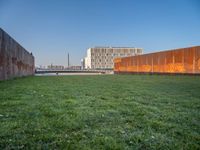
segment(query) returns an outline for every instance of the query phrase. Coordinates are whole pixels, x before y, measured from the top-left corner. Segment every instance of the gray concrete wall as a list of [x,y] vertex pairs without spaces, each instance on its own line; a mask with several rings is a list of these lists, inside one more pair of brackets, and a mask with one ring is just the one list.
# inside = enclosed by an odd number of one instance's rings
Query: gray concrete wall
[[34,66],[34,56],[26,50],[19,44],[10,36],[4,31],[0,28],[0,80],[4,80],[9,79],[15,77],[19,77],[24,76],[33,75],[35,71]]

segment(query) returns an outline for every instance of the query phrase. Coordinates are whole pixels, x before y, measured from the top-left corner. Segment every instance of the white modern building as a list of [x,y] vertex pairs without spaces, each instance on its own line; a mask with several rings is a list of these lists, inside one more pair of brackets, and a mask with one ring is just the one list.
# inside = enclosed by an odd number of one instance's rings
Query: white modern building
[[87,51],[87,55],[84,60],[85,67],[83,68],[88,69],[113,69],[114,65],[114,61],[113,63],[114,58],[119,57],[133,56],[142,54],[143,53],[143,49],[142,48],[126,47],[96,47],[92,48],[89,48]]

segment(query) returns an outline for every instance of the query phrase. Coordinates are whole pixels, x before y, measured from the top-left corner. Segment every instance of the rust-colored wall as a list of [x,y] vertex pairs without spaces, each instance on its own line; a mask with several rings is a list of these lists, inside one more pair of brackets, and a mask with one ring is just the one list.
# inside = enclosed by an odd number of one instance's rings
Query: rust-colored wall
[[0,80],[4,80],[9,79],[15,77],[25,76],[34,74],[34,56],[28,52],[12,38],[4,31],[0,28]]
[[200,46],[185,48],[184,48],[172,50],[153,53],[136,56],[127,57],[121,58],[116,58],[114,61],[114,72],[117,73],[177,73],[188,74],[186,73],[193,74],[200,74]]

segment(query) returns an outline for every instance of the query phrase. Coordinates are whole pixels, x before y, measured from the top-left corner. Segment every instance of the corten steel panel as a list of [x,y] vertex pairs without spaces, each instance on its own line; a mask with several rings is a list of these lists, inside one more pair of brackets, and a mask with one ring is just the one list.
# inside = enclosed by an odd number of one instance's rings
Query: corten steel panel
[[143,63],[143,57],[142,56],[138,56],[138,72],[143,72],[142,61]]
[[195,57],[196,55],[195,61],[196,65],[195,63],[195,69],[196,73],[200,73],[200,47],[196,47],[195,50],[196,48],[195,53]]
[[122,72],[126,72],[147,73],[181,73],[186,74],[184,73],[195,74],[200,73],[200,46],[195,46],[197,47],[193,47],[178,49],[168,51],[164,51],[160,52],[147,54],[143,55],[115,59],[115,66],[114,71],[118,73]]
[[153,72],[153,68],[152,64],[153,60],[151,56],[150,58],[151,55],[149,55],[151,54],[147,55],[146,60],[147,58],[147,65],[146,63],[147,69],[148,72]]
[[194,66],[193,62],[194,56],[194,49],[193,48],[189,48],[189,50],[185,49],[184,52],[184,63],[185,67],[184,67],[186,71],[186,72],[191,73],[192,73],[196,70],[192,70],[195,68],[193,68]]
[[164,72],[166,67],[165,68],[166,64],[165,66],[166,62],[166,58],[165,60],[166,56],[165,58],[165,53],[160,53],[159,58],[159,64],[160,68],[159,66],[159,72],[163,72],[162,73]]
[[154,53],[152,54],[153,60],[153,72],[159,72],[159,57],[158,59],[159,55],[158,53]]
[[117,58],[115,59],[114,60],[114,71],[120,71],[119,66],[120,68],[121,58]]

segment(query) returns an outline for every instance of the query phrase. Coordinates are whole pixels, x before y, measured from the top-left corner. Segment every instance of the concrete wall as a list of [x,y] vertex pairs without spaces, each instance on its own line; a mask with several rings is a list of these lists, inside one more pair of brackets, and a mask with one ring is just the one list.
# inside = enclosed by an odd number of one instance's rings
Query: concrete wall
[[35,71],[34,66],[34,56],[27,51],[11,37],[4,31],[0,28],[0,80],[4,80],[9,79],[14,77],[18,77],[30,75],[33,75]]

